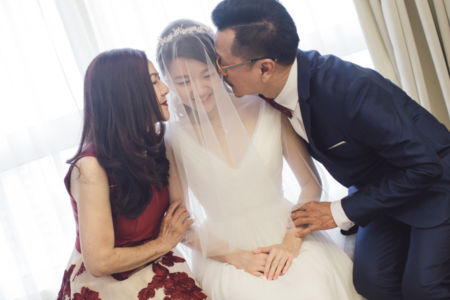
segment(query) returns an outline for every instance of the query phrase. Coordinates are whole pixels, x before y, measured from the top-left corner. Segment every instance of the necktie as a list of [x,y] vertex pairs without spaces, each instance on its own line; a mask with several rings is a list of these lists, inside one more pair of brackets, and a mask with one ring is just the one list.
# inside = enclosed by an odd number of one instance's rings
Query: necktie
[[289,109],[281,105],[274,101],[274,99],[272,98],[265,97],[264,95],[260,94],[259,93],[259,97],[276,109],[278,110],[289,118],[292,118],[292,111]]

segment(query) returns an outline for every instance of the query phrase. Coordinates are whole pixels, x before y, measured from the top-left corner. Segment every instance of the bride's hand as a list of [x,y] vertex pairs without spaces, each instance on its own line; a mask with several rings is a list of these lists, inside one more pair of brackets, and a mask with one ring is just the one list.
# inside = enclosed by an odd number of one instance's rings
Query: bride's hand
[[298,256],[302,241],[302,239],[295,237],[295,231],[291,231],[286,234],[284,239],[282,243],[266,247],[259,248],[253,251],[254,254],[260,254],[262,253],[269,254],[265,263],[264,274],[268,280],[274,280],[281,276],[285,274],[291,265],[294,258]]
[[227,255],[227,262],[239,269],[241,269],[255,276],[259,277],[263,275],[264,273],[265,264],[269,255],[266,253],[254,253],[250,251],[241,250]]

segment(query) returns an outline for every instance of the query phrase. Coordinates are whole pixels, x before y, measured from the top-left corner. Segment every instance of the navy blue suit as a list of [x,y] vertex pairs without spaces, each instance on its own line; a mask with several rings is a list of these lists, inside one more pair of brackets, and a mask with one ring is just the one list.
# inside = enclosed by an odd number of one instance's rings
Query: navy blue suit
[[308,140],[307,146],[311,155],[323,164],[334,178],[347,187],[353,186],[358,190],[342,200],[343,209],[349,218],[361,227],[358,232],[355,251],[354,279],[357,290],[370,299],[443,299],[450,299],[450,133],[443,125],[399,88],[376,72],[342,60],[334,56],[322,56],[314,51],[303,52],[299,50],[297,55],[298,69],[298,90],[301,112]]

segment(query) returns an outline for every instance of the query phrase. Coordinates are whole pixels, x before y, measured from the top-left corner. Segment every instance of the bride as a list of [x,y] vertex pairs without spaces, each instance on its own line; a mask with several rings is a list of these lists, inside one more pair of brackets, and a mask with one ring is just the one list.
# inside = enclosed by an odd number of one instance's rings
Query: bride
[[161,70],[172,92],[169,107],[172,116],[167,129],[168,153],[170,164],[170,193],[172,199],[183,198],[194,221],[193,229],[185,237],[184,244],[189,246],[188,256],[195,275],[208,295],[214,299],[361,299],[353,287],[352,278],[352,261],[322,233],[313,233],[302,239],[295,237],[296,230],[289,218],[293,204],[283,196],[283,156],[288,163],[302,190],[296,202],[319,201],[321,194],[321,186],[315,167],[304,146],[299,142],[284,116],[256,96],[234,97],[226,87],[216,71],[215,64],[216,58],[212,34],[207,26],[188,20],[179,20],[169,25],[162,33],[157,51],[157,59]]

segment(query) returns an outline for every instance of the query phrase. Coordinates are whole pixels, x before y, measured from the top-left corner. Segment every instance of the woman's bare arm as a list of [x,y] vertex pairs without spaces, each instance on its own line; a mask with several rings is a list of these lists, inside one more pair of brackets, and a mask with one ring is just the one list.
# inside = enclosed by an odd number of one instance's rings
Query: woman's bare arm
[[182,204],[170,207],[164,220],[158,238],[136,247],[114,247],[114,230],[109,195],[109,186],[106,173],[95,157],[84,157],[78,161],[71,175],[71,193],[77,203],[81,248],[84,262],[89,272],[96,276],[102,276],[130,270],[141,266],[158,258],[166,253],[176,245],[191,223],[183,222],[188,215]]

